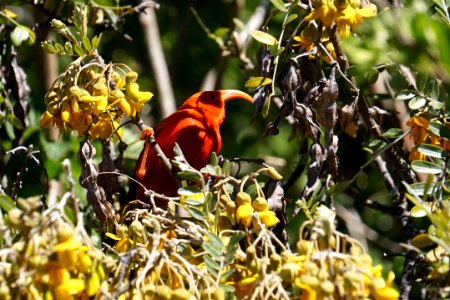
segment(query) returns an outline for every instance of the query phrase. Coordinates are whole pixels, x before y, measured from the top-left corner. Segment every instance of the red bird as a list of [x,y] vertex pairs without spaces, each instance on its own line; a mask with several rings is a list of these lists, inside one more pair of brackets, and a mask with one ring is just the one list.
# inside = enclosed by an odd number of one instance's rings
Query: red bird
[[[218,91],[205,91],[194,94],[174,113],[156,125],[154,129],[154,136],[161,149],[171,161],[174,157],[174,147],[175,141],[180,146],[186,159],[194,168],[199,169],[209,163],[211,153],[220,151],[222,143],[219,127],[223,123],[225,116],[225,102],[232,99],[241,99],[252,102],[252,96],[237,90],[220,90]],[[149,143],[145,143],[136,165],[134,173],[135,179],[149,189],[167,196],[176,196],[178,188],[177,182],[167,170]],[[138,185],[135,199],[144,199],[144,189]],[[166,206],[166,203],[156,203],[160,206]]]

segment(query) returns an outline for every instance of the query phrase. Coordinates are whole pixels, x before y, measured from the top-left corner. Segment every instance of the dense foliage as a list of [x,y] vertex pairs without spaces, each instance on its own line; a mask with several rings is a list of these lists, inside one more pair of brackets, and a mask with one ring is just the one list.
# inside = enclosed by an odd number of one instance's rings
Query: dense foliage
[[[449,159],[450,155],[450,38],[450,1],[403,1],[333,0],[295,1],[182,1],[174,3],[143,1],[137,5],[113,1],[15,1],[0,6],[0,299],[396,299],[449,297],[450,213]],[[145,141],[140,141],[141,133],[172,112],[187,96],[202,89],[239,88],[254,96],[253,109],[237,103],[227,105],[226,121],[222,126],[223,152],[212,154],[210,164],[196,170],[183,156],[183,149],[175,145],[172,165],[181,183],[177,197],[166,197],[148,189],[145,199],[128,199],[135,161]],[[161,209],[155,203],[158,198],[169,201],[169,209]]]

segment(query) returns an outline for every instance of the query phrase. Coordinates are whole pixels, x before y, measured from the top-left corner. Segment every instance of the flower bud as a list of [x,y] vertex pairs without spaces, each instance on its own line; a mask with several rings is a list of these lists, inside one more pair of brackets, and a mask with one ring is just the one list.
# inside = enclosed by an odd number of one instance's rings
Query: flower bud
[[294,281],[297,276],[299,272],[299,268],[297,264],[298,263],[288,262],[283,264],[279,273],[279,274],[283,281],[290,283],[294,282]]
[[270,166],[267,170],[267,173],[269,177],[275,180],[276,180],[280,181],[279,180],[283,179],[283,176],[279,174],[275,168],[271,167]]
[[244,192],[239,192],[236,196],[236,201],[235,201],[237,206],[240,206],[246,204],[251,204],[251,198],[249,194]]

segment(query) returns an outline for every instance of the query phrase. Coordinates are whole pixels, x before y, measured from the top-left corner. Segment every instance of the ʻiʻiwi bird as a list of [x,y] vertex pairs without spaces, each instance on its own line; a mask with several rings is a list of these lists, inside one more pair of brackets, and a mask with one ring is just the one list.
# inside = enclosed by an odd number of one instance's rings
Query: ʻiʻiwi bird
[[[218,91],[206,91],[197,93],[188,98],[180,108],[174,113],[156,125],[154,129],[154,134],[156,141],[164,153],[170,160],[174,158],[174,144],[178,143],[186,159],[194,168],[199,169],[209,163],[211,153],[220,151],[222,144],[220,129],[225,117],[225,102],[234,99],[241,99],[252,102],[252,96],[237,90],[220,90]],[[137,162],[134,173],[134,178],[146,187],[146,188],[167,196],[175,196],[179,187],[176,181],[158,157],[150,144],[146,142]],[[144,199],[144,188],[139,185],[134,199]],[[156,206],[165,207],[167,203],[158,202]],[[144,133],[142,139],[146,138]]]

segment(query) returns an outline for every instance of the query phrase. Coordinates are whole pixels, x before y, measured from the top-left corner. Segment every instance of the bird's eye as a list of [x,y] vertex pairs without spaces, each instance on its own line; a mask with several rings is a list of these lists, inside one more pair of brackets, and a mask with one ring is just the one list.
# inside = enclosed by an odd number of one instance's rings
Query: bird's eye
[[212,95],[210,96],[210,100],[215,101],[216,100],[216,96]]

